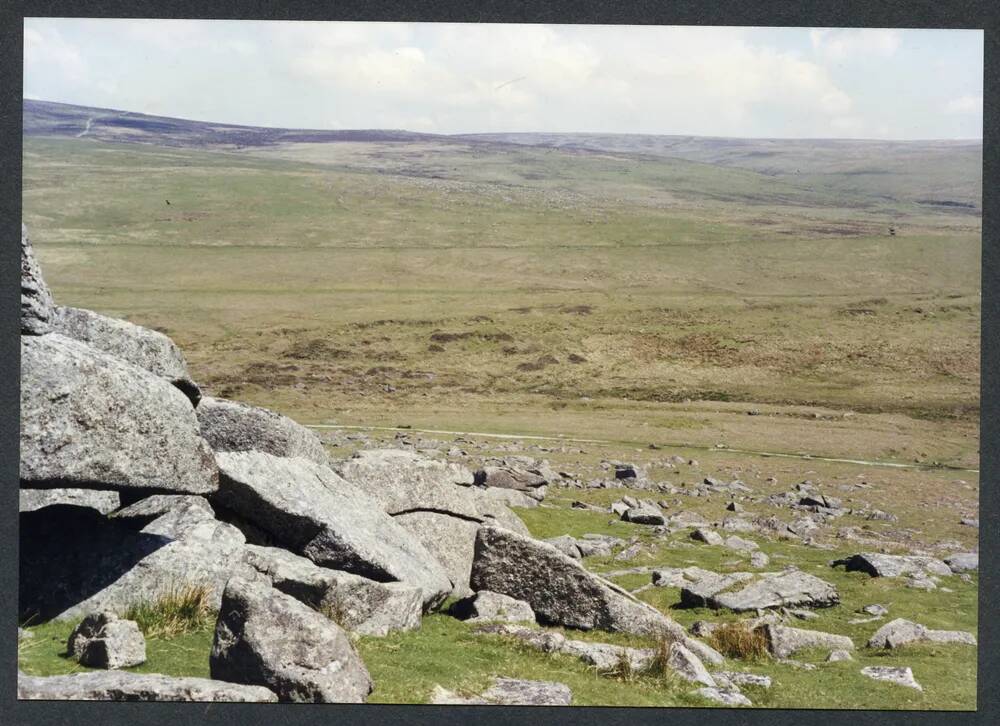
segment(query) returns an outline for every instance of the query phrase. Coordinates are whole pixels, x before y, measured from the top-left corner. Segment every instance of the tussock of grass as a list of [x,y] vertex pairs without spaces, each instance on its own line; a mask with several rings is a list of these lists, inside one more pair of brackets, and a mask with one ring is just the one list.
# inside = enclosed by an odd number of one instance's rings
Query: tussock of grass
[[184,634],[209,629],[214,624],[215,614],[210,605],[210,589],[203,585],[182,585],[174,588],[157,600],[137,602],[126,609],[122,614],[123,618],[136,621],[140,629],[147,638],[169,639]]
[[623,682],[630,682],[634,681],[638,673],[633,666],[626,649],[620,649],[615,665],[604,674],[607,676]]
[[742,623],[726,623],[714,630],[709,637],[709,641],[712,646],[724,655],[730,658],[745,660],[761,660],[768,656],[766,636],[759,630],[752,630]]

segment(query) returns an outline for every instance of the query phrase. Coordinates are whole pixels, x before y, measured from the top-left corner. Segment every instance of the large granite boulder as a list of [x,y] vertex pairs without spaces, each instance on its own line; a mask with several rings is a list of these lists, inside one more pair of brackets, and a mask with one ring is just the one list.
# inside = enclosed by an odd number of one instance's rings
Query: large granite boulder
[[202,435],[215,452],[255,451],[281,457],[293,457],[304,458],[321,465],[328,465],[328,456],[318,436],[308,429],[287,417],[266,409],[219,398],[204,397],[198,405],[197,416]]
[[960,631],[932,630],[920,624],[901,618],[897,618],[882,626],[872,635],[867,644],[868,648],[883,649],[894,649],[910,643],[917,642],[955,643],[970,645],[976,645],[976,638],[971,633]]
[[26,226],[22,224],[21,237],[21,298],[20,329],[21,335],[41,335],[50,332],[54,315],[54,303],[49,289],[43,278],[29,238]]
[[652,607],[640,601],[623,589],[586,570],[579,562],[563,554],[551,545],[501,529],[483,526],[477,535],[470,585],[474,591],[489,590],[528,602],[540,623],[583,629],[599,629],[648,635],[668,634],[683,640],[685,633],[679,625]]
[[436,512],[416,511],[395,516],[393,519],[427,548],[444,569],[453,585],[450,595],[454,597],[465,597],[473,591],[469,587],[476,535],[481,525],[477,522]]
[[190,402],[178,389],[153,374],[56,333],[40,336],[21,336],[20,439],[20,480],[24,488],[80,488],[127,491],[146,490],[201,494],[217,489],[217,472],[212,453],[199,434],[198,424]]
[[119,508],[121,504],[120,496],[117,491],[102,491],[98,490],[57,488],[51,489],[23,489],[19,489],[19,512],[23,513],[58,504],[65,504],[83,507],[89,507],[103,514],[108,514]]
[[769,651],[777,658],[787,658],[797,651],[812,648],[821,648],[851,651],[855,647],[850,637],[811,630],[796,628],[773,623],[766,623],[759,626],[765,637]]
[[175,539],[183,538],[193,529],[205,522],[215,521],[214,511],[206,499],[195,495],[153,495],[110,513],[111,518],[144,533],[162,535]]
[[277,696],[266,687],[242,685],[204,678],[182,677],[171,677],[158,674],[140,674],[118,671],[78,673],[60,676],[38,677],[18,673],[18,699],[27,700],[153,701],[236,702],[277,702]]
[[480,487],[510,489],[519,491],[538,502],[544,499],[548,485],[559,477],[546,462],[537,462],[529,457],[519,456],[510,456],[502,459],[489,459],[475,473],[475,484]]
[[484,487],[476,486],[471,489],[477,495],[477,499],[482,500],[484,499],[501,504],[507,507],[516,507],[529,509],[538,507],[540,501],[521,491],[513,489],[508,489],[500,487]]
[[[524,536],[530,536],[530,532],[522,520],[508,507],[521,505],[516,503],[512,504],[508,503],[506,499],[494,497],[490,492],[499,491],[513,491],[473,487],[469,487],[468,491],[475,501],[477,509],[482,517],[483,522],[490,525],[508,529]],[[537,506],[537,501],[529,499],[533,506]]]
[[682,586],[681,600],[684,605],[694,607],[725,608],[736,612],[794,606],[827,607],[839,604],[839,595],[833,585],[805,572],[794,569],[776,573],[730,573],[723,575],[707,574],[711,575]]
[[220,489],[211,499],[214,508],[230,511],[272,536],[276,543],[325,567],[349,572],[381,582],[398,581],[422,588],[425,608],[430,608],[442,601],[452,590],[452,583],[442,566],[421,542],[390,516],[376,503],[326,467],[303,458],[285,458],[259,452],[229,452],[216,454],[220,472]]
[[179,349],[170,338],[162,333],[119,319],[107,317],[89,310],[70,307],[56,306],[52,325],[53,331],[86,344],[93,348],[125,361],[167,380],[181,390],[193,405],[197,405],[201,397],[200,389],[190,377],[185,359]]
[[336,473],[372,498],[387,512],[393,515],[416,511],[432,511],[478,521],[483,520],[470,489],[473,479],[473,473],[460,465],[436,460],[410,451],[400,449],[361,450],[350,458],[336,463],[332,467]]
[[878,553],[862,553],[832,562],[834,566],[843,565],[846,571],[859,571],[864,572],[874,577],[896,577],[907,575],[923,576],[928,574],[943,576],[951,575],[952,571],[946,563],[936,558],[927,556],[905,555],[893,555]]
[[246,549],[247,562],[256,570],[266,576],[275,588],[297,599],[329,617],[346,630],[366,635],[383,636],[393,632],[418,629],[421,625],[422,603],[422,590],[400,582],[381,583],[350,573],[319,567],[308,559],[277,548],[248,545]]
[[135,530],[125,524],[111,520],[92,509],[67,505],[56,505],[19,515],[19,612],[23,617],[35,616],[38,621],[73,618],[104,610],[121,612],[134,603],[155,601],[189,586],[205,586],[210,606],[218,607],[225,583],[242,561],[244,538],[236,528],[220,522],[206,521],[192,528],[180,539]]
[[365,701],[373,686],[369,673],[346,633],[334,622],[295,599],[257,580],[232,578],[226,587],[216,628],[210,660],[210,671],[213,678],[239,683],[264,686],[274,691],[281,701],[325,703],[336,702],[356,703]]

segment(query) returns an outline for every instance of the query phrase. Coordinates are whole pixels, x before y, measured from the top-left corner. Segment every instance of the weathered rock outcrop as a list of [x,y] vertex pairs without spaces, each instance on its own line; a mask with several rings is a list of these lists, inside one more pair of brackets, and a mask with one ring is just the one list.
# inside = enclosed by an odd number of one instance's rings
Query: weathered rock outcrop
[[849,637],[817,631],[797,628],[771,623],[760,625],[760,629],[764,634],[769,651],[777,658],[786,658],[800,650],[811,648],[825,648],[850,651],[854,649],[853,641]]
[[140,500],[111,514],[111,518],[144,533],[162,535],[175,539],[181,539],[199,525],[215,521],[214,512],[207,500],[202,497],[194,495],[155,495]]
[[571,705],[572,694],[568,686],[558,682],[537,681],[503,678],[496,678],[493,685],[477,697],[467,698],[436,685],[430,696],[429,703],[437,705],[495,705],[518,706],[556,706]]
[[[506,499],[498,499],[490,493],[494,491],[514,491],[512,490],[496,490],[470,486],[469,491],[476,503],[477,509],[482,516],[484,523],[508,529],[524,536],[530,536],[530,532],[524,523],[509,507],[522,505],[515,503],[508,503]],[[537,502],[529,498],[533,505],[537,507]]]
[[501,504],[508,507],[536,508],[540,505],[538,500],[519,490],[496,487],[477,486],[473,488],[473,492],[477,494],[479,499],[487,499]]
[[828,607],[839,603],[839,595],[834,586],[816,577],[798,570],[789,570],[778,573],[732,573],[725,575],[714,575],[683,586],[680,598],[685,605],[696,607],[724,608],[739,612],[752,610],[793,606]]
[[68,489],[64,488],[44,489],[23,489],[19,490],[19,512],[23,513],[37,510],[51,505],[64,504],[91,508],[103,514],[112,512],[120,507],[120,496],[118,492],[83,489]]
[[435,512],[423,511],[417,511],[394,516],[394,520],[424,545],[444,569],[453,584],[451,597],[464,597],[472,592],[469,586],[474,552],[475,537],[481,525],[476,522]]
[[847,571],[862,571],[874,577],[897,577],[905,575],[913,575],[922,576],[927,574],[940,575],[951,575],[952,571],[946,563],[933,557],[909,555],[891,555],[879,553],[862,553],[853,555],[844,559],[834,561],[833,566],[843,565]]
[[540,501],[544,500],[548,484],[558,477],[545,462],[537,462],[529,457],[511,456],[503,459],[492,459],[487,461],[483,467],[475,472],[475,484],[480,487],[510,489],[519,491],[531,498]]
[[259,581],[233,577],[225,589],[210,658],[210,671],[213,678],[239,683],[264,686],[274,691],[281,701],[306,702],[363,702],[372,690],[372,682],[368,672],[347,635],[338,625],[295,599]]
[[493,527],[482,527],[477,534],[474,559],[470,584],[473,590],[488,590],[529,602],[539,622],[583,629],[600,629],[641,634],[671,634],[682,640],[685,634],[679,625],[652,607],[638,600],[621,588],[585,570],[579,563],[548,544]]
[[220,470],[220,490],[212,498],[213,506],[231,511],[268,533],[280,545],[324,567],[351,572],[380,582],[399,581],[422,588],[425,607],[436,605],[452,591],[452,584],[442,566],[420,541],[380,508],[376,503],[326,467],[302,458],[284,458],[258,452],[217,453]]
[[200,389],[191,378],[184,358],[180,350],[169,337],[159,332],[119,319],[107,317],[89,310],[70,307],[56,306],[52,325],[52,331],[86,344],[91,347],[143,369],[166,380],[181,390],[193,405],[197,405],[201,397]]
[[478,521],[483,520],[470,489],[473,479],[473,473],[460,465],[436,460],[402,449],[361,450],[350,458],[331,465],[335,472],[371,497],[388,513],[393,515],[416,511],[434,511]]
[[391,632],[412,630],[420,628],[422,608],[422,592],[419,588],[398,582],[381,583],[350,573],[319,567],[310,560],[278,548],[248,545],[246,549],[247,562],[256,570],[265,575],[276,589],[291,596],[333,619],[336,623],[347,630],[367,635],[383,636]]
[[322,465],[328,464],[328,456],[318,436],[308,429],[287,417],[266,409],[232,401],[205,396],[197,407],[197,417],[201,434],[215,452],[255,451],[282,457],[293,457],[304,458]]
[[910,667],[877,666],[869,666],[862,668],[860,672],[864,675],[875,680],[885,681],[912,688],[916,690],[923,691],[922,686],[916,681]]
[[79,673],[61,676],[36,677],[18,673],[18,698],[30,700],[154,701],[237,702],[277,702],[277,696],[265,687],[249,686],[202,678],[172,677],[156,674],[140,674],[116,671]]
[[976,639],[971,633],[960,631],[932,630],[920,624],[900,618],[891,621],[880,628],[872,635],[867,644],[868,648],[887,649],[893,649],[914,642],[956,643],[970,645],[976,645]]
[[[600,672],[613,671],[626,662],[630,669],[637,673],[650,670],[657,662],[657,652],[651,648],[636,648],[597,642],[570,639],[558,632],[518,625],[506,622],[494,622],[474,629],[474,634],[498,635],[516,638],[524,644],[546,653],[558,653],[575,657]],[[690,647],[699,642],[692,639],[670,642],[666,662],[661,664],[675,671],[681,678],[709,685],[715,685],[713,678],[706,670],[699,656]],[[721,664],[724,659],[705,645],[706,650],[718,657],[710,662]]]
[[964,552],[954,554],[948,557],[944,560],[953,573],[971,572],[978,571],[979,567],[979,556],[978,552]]
[[24,488],[80,488],[114,490],[155,490],[197,494],[213,492],[217,487],[217,472],[211,451],[200,436],[197,421],[190,402],[178,389],[153,374],[53,332],[43,336],[21,336],[21,387],[20,480]]
[[218,607],[224,585],[242,560],[243,536],[236,528],[220,522],[206,521],[190,529],[181,539],[141,532],[107,518],[92,509],[67,505],[57,505],[20,515],[20,543],[19,612],[25,616],[35,615],[39,621],[77,617],[101,610],[122,611],[135,602],[156,600],[181,588],[197,585],[207,587],[210,605]]
[[26,226],[22,224],[21,237],[21,294],[20,331],[22,335],[40,335],[50,332],[54,315],[54,305],[50,291],[41,274],[28,234]]

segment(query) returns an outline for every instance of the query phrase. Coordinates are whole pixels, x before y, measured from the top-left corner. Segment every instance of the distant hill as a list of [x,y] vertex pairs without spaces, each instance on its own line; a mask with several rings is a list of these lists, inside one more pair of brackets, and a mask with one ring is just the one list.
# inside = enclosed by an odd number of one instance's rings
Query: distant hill
[[427,142],[474,149],[547,148],[569,153],[611,155],[620,158],[675,159],[718,167],[746,170],[792,184],[804,193],[819,191],[893,202],[906,201],[927,208],[970,214],[980,213],[982,193],[982,141],[893,141],[825,139],[752,139],[664,135],[577,133],[501,133],[446,135],[382,129],[329,130],[285,129],[202,122],[123,111],[25,99],[23,110],[23,132],[25,136],[84,137],[107,142],[141,143],[172,147],[238,149],[349,142],[380,143],[404,143]]
[[562,133],[495,133],[462,135],[467,140],[490,141],[559,149],[666,157],[749,170],[809,187],[870,195],[886,199],[904,199],[926,205],[978,210],[981,206],[982,186],[982,141],[896,141],[832,139],[752,139],[665,135]]
[[103,141],[141,143],[180,147],[219,146],[234,147],[257,146],[269,146],[283,143],[355,141],[411,141],[434,137],[432,135],[393,130],[316,130],[269,128],[204,122],[157,116],[124,111],[25,99],[23,107],[23,132],[25,136],[91,137]]

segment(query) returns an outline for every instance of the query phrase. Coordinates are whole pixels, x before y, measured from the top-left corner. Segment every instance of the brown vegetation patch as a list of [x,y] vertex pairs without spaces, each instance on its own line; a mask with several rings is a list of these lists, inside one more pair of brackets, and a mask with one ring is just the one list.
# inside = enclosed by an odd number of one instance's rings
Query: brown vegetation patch
[[517,366],[517,370],[522,371],[536,371],[541,370],[550,365],[558,364],[559,360],[550,355],[540,356],[536,361],[522,363]]
[[875,310],[871,308],[852,307],[848,308],[842,308],[839,312],[840,314],[854,317],[863,316],[874,316],[877,314]]
[[302,360],[327,359],[341,359],[349,356],[349,351],[333,347],[324,339],[312,339],[293,343],[284,353],[284,357]]
[[724,655],[730,658],[745,660],[755,660],[767,657],[768,652],[766,635],[762,629],[751,630],[743,623],[726,623],[713,630],[708,639],[710,645]]
[[493,342],[513,342],[514,338],[510,334],[501,332],[497,333],[490,333],[479,331],[466,331],[457,333],[440,331],[436,331],[430,335],[430,340],[439,343],[443,343],[476,338]]

